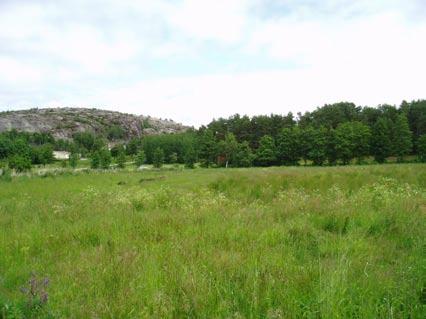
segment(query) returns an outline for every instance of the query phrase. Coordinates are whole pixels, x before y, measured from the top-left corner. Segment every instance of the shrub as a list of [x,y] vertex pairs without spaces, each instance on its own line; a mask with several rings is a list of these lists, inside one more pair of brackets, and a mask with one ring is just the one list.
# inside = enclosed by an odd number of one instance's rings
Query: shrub
[[145,152],[143,150],[139,150],[139,151],[136,156],[135,162],[135,166],[138,167],[139,167],[145,163],[146,159]]
[[91,157],[91,168],[94,169],[98,169],[100,166],[100,155],[98,151],[97,151],[93,153]]
[[19,155],[13,155],[9,160],[9,168],[12,169],[13,169],[17,172],[23,172],[31,169],[31,160],[27,157]]
[[158,148],[154,151],[153,156],[153,164],[155,168],[161,168],[164,162],[164,151],[160,148]]
[[123,151],[121,152],[120,152],[117,158],[117,164],[118,168],[119,168],[123,169],[125,166],[126,159],[125,152]]
[[76,153],[71,153],[69,156],[69,164],[72,168],[76,168],[78,164],[79,159],[79,155]]

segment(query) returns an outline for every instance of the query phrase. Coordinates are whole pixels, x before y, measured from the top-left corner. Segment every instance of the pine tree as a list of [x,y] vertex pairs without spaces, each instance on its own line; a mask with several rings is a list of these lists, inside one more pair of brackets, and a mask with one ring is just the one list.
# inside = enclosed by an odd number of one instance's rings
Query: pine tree
[[371,148],[371,152],[375,159],[379,163],[385,163],[386,159],[391,153],[391,143],[390,132],[388,123],[385,119],[381,117],[376,122],[373,127],[372,134]]
[[212,164],[216,162],[217,150],[217,145],[213,133],[210,129],[206,129],[202,134],[200,138],[199,145],[200,145],[199,150],[199,158],[202,166],[204,167],[208,167],[212,165]]
[[394,133],[393,148],[397,157],[397,162],[402,162],[405,155],[407,155],[411,152],[412,148],[412,133],[409,128],[408,120],[405,114],[401,114],[397,116],[394,127]]

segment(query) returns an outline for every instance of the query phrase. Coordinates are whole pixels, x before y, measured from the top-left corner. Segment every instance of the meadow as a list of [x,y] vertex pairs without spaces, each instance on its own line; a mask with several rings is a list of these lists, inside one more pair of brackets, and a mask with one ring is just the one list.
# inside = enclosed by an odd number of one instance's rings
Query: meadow
[[41,177],[15,177],[10,181],[0,181],[0,318],[320,318],[426,318],[426,164],[389,164],[339,167],[280,167],[237,169],[153,170],[141,171],[119,170],[106,172],[86,171]]

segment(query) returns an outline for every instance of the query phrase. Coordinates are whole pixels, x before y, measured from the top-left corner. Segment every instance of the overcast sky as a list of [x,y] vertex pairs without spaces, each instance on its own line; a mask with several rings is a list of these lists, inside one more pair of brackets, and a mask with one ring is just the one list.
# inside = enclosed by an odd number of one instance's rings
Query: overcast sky
[[51,0],[0,0],[0,110],[20,109],[34,107],[87,106],[173,119],[191,125],[207,124],[212,118],[225,117],[237,113],[248,115],[305,111],[326,104],[344,100],[354,102],[359,105],[398,104],[403,100],[426,98],[426,0],[108,0]]

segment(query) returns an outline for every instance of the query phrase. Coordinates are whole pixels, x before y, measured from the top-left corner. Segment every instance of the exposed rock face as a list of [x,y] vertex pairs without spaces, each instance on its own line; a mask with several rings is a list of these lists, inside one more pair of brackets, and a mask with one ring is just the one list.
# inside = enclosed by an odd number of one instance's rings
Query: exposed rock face
[[0,112],[0,132],[15,129],[18,131],[33,132],[46,132],[50,133],[57,139],[71,139],[74,133],[87,131],[106,136],[114,128],[120,127],[125,135],[121,139],[129,139],[133,137],[140,137],[144,135],[148,135],[166,133],[177,133],[186,131],[188,127],[170,120],[165,120],[154,118],[147,116],[139,116],[135,115],[103,110],[82,108],[48,108],[44,109],[34,109],[19,111]]

